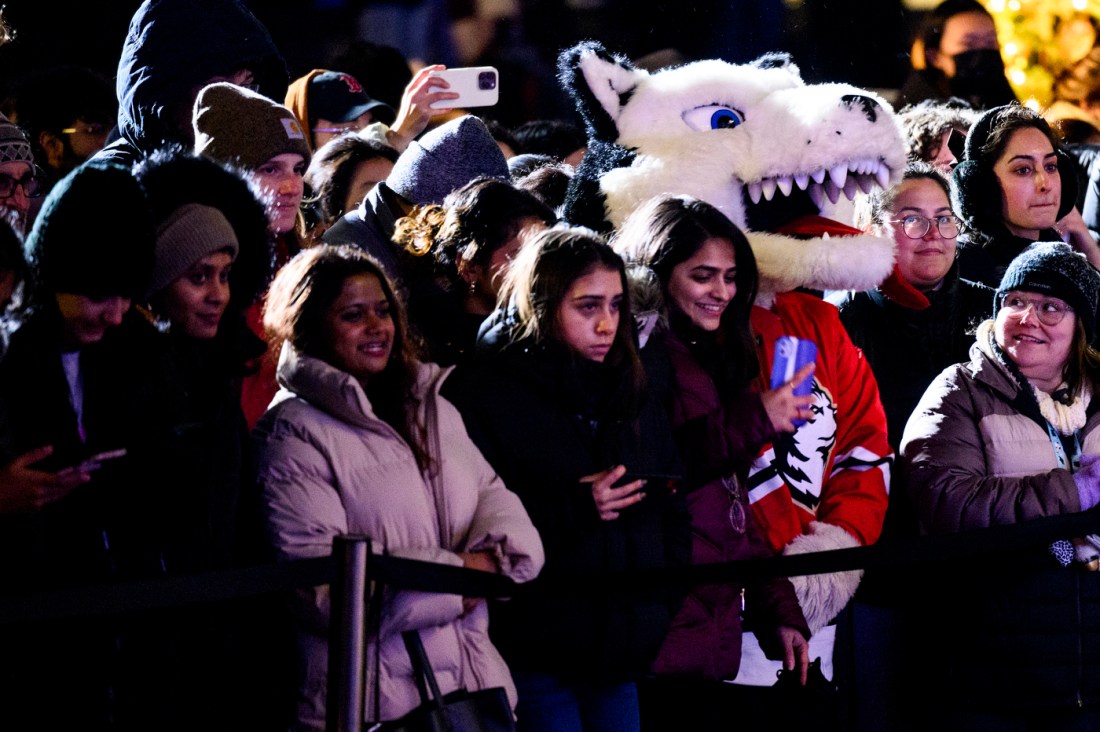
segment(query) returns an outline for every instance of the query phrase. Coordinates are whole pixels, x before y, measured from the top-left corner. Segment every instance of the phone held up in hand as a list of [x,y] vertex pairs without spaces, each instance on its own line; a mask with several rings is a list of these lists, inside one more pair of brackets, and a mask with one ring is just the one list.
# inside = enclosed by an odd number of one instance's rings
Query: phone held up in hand
[[489,66],[451,68],[432,72],[429,76],[445,79],[449,85],[447,90],[459,94],[458,98],[439,101],[430,105],[434,109],[463,108],[491,106],[498,102],[499,92],[499,75],[496,68]]
[[[770,388],[774,390],[793,379],[795,374],[807,364],[816,362],[817,348],[813,341],[792,336],[782,336],[775,341],[773,361],[770,383]],[[813,374],[795,385],[793,391],[797,396],[805,396],[811,393],[813,385]],[[792,422],[797,426],[804,424],[805,420],[796,420]]]

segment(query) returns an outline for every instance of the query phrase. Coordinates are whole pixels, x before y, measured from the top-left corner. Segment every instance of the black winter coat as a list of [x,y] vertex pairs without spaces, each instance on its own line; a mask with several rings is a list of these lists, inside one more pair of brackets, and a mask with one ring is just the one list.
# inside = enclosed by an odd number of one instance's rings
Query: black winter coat
[[838,306],[841,320],[854,344],[862,350],[876,378],[887,419],[890,443],[896,452],[907,420],[929,384],[947,366],[967,361],[977,324],[993,316],[993,290],[984,285],[959,278],[957,263],[947,274],[940,289],[926,294],[931,305],[922,311],[906,308],[889,299],[881,290],[846,293],[829,299]]
[[[998,287],[1006,269],[1013,259],[1035,241],[1013,235],[1005,228],[989,237],[978,234],[963,232],[958,236],[958,276],[963,279],[983,284],[995,289]],[[1037,241],[1061,241],[1061,237],[1055,230],[1042,230]]]
[[[610,573],[685,565],[690,559],[690,520],[680,496],[669,492],[663,480],[649,480],[644,500],[624,510],[616,521],[600,521],[589,487],[578,479],[623,463],[631,473],[679,475],[680,467],[664,405],[647,394],[636,417],[616,403],[623,377],[613,367],[575,358],[560,347],[517,344],[456,370],[442,392],[461,410],[470,435],[510,489],[520,496],[544,543],[547,561],[541,576],[513,599],[493,605],[490,628],[493,640],[513,669],[554,673],[574,679],[618,680],[648,671],[682,598],[682,592],[662,589],[629,592],[601,591],[591,579]],[[563,579],[589,580],[582,592],[571,591]]]

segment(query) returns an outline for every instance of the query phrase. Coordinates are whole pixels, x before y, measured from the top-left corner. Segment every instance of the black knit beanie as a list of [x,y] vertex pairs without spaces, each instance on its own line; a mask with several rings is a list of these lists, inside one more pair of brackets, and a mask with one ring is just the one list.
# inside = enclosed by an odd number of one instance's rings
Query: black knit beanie
[[1023,251],[1010,263],[995,294],[994,316],[1001,307],[1006,293],[1013,290],[1019,290],[1038,293],[1061,299],[1071,306],[1083,325],[1089,342],[1093,340],[1096,332],[1097,310],[1100,305],[1100,274],[1089,264],[1084,255],[1063,242],[1037,242]]
[[135,299],[144,293],[152,270],[155,238],[155,229],[144,192],[128,169],[121,166],[92,161],[77,168],[55,185],[49,193],[24,246],[40,294],[69,293],[93,297],[123,296]]

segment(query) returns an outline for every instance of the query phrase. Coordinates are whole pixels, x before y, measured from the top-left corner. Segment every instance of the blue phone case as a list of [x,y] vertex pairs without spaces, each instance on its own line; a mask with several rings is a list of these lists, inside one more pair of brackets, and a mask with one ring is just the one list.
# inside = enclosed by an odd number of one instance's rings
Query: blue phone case
[[[791,336],[781,336],[775,343],[773,363],[770,382],[772,389],[776,389],[792,379],[795,373],[805,365],[816,360],[817,351],[816,344],[812,341]],[[802,396],[808,395],[812,392],[813,380],[813,374],[794,387],[794,394]],[[803,421],[796,421],[800,425]]]

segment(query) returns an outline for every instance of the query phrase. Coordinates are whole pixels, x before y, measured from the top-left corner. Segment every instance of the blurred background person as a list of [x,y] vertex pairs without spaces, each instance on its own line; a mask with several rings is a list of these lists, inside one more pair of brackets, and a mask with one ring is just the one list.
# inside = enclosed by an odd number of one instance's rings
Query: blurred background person
[[240,0],[145,0],[133,15],[115,75],[118,105],[117,138],[95,157],[129,165],[168,143],[193,144],[192,111],[197,94],[208,84],[221,81],[235,83],[274,99],[284,99],[289,78],[285,62],[265,27]]
[[1016,97],[1005,75],[995,23],[988,10],[977,0],[943,0],[927,15],[911,50],[912,71],[900,90],[897,106],[911,105],[927,99],[945,99],[958,96],[980,111],[1015,101]]
[[304,177],[309,192],[303,213],[306,217],[307,234],[312,242],[319,242],[325,231],[343,216],[356,210],[373,188],[390,174],[399,155],[396,150],[373,135],[354,133],[345,133],[329,141],[316,150]]
[[980,114],[960,99],[953,98],[945,101],[929,99],[904,108],[897,115],[905,139],[907,158],[910,162],[921,161],[931,164],[948,176],[961,157],[967,133]]

